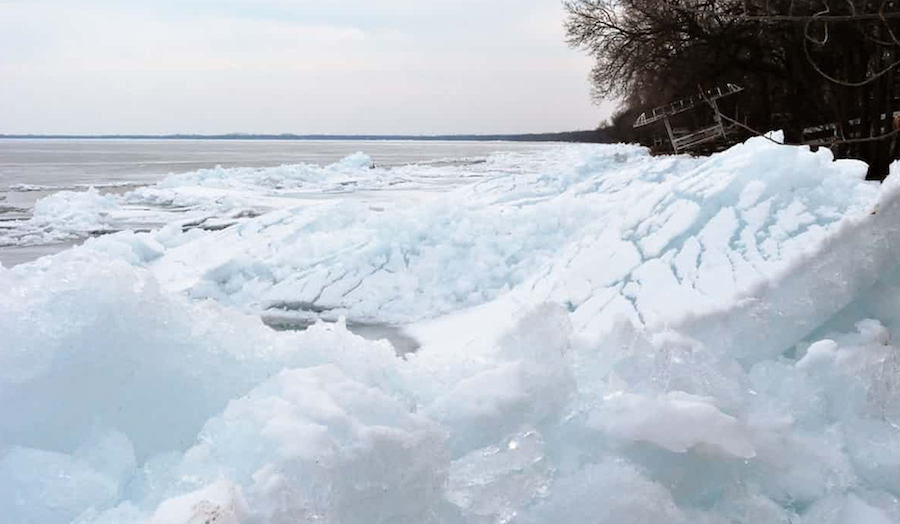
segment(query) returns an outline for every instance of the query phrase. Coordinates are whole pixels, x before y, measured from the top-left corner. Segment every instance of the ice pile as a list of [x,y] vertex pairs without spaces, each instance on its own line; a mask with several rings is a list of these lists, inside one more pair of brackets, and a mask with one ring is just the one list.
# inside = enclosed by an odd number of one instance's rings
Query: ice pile
[[[21,184],[10,186],[9,191],[62,191],[44,199],[42,215],[8,224],[0,234],[0,246],[49,244],[84,238],[94,234],[137,228],[144,230],[166,224],[176,224],[186,228],[220,229],[273,210],[298,207],[316,207],[337,196],[362,201],[378,201],[380,207],[404,201],[404,192],[416,191],[414,199],[420,202],[429,192],[439,194],[474,179],[521,171],[537,163],[540,157],[529,153],[498,153],[489,158],[395,166],[376,166],[370,157],[361,152],[329,165],[298,164],[264,168],[215,168],[170,175],[154,185],[139,187],[121,194],[99,195],[93,187],[73,186],[40,186]],[[96,184],[96,189],[126,188],[128,183]],[[391,198],[377,198],[381,192],[391,192]]]
[[318,166],[303,164],[264,168],[217,168],[170,175],[155,185],[137,188],[121,195],[101,194],[96,190],[125,186],[129,184],[101,184],[96,187],[15,185],[9,187],[10,191],[60,191],[38,201],[31,218],[19,221],[0,235],[0,245],[33,245],[57,243],[128,228],[135,221],[144,224],[159,224],[177,222],[187,225],[217,218],[232,223],[236,217],[254,216],[264,211],[297,204],[296,200],[281,197],[292,192],[351,192],[363,189],[376,189],[404,183],[404,179],[387,170],[368,169],[373,166],[371,159],[361,152],[332,165]]
[[[900,355],[891,335],[900,329],[900,184],[896,173],[882,186],[865,183],[859,162],[833,162],[829,155],[754,140],[708,159],[654,158],[632,146],[565,146],[529,160],[496,157],[493,174],[437,198],[374,209],[371,203],[347,202],[279,209],[218,232],[177,228],[107,236],[60,255],[0,272],[0,513],[11,522],[99,524],[292,523],[474,523],[878,524],[900,523]],[[285,314],[405,322],[424,345],[417,354],[397,359],[389,344],[356,338],[342,323],[318,323],[305,332],[275,333],[258,319],[274,308]]]
[[249,188],[260,190],[271,190],[290,189],[297,190],[313,188],[326,191],[340,188],[379,187],[384,183],[383,177],[387,174],[384,170],[375,170],[375,165],[370,157],[359,151],[334,164],[324,167],[307,164],[286,165],[270,168],[221,168],[207,169],[181,174],[171,175],[155,186],[161,189],[197,186],[202,187],[245,190]]
[[61,191],[36,201],[31,219],[21,221],[20,226],[0,232],[0,247],[11,245],[28,245],[61,242],[107,232],[111,229],[110,214],[119,208],[113,196],[100,194],[96,189],[91,188],[86,191]]
[[284,196],[314,193],[350,193],[362,190],[374,190],[401,184],[407,181],[390,170],[376,168],[370,157],[362,153],[356,153],[334,164],[323,166],[301,164],[262,168],[216,168],[171,175],[154,185],[140,188],[123,196],[123,203],[130,206],[151,206],[184,209],[199,209],[220,214],[249,207],[271,209],[297,203]]
[[72,190],[107,189],[129,187],[135,184],[132,182],[112,182],[88,184],[54,185],[27,184],[23,183],[12,184],[8,186],[7,190],[11,192],[19,192],[23,193],[36,192],[46,192]]
[[[543,154],[543,162],[525,171],[499,172],[434,200],[374,208],[369,202],[348,200],[284,209],[180,245],[150,267],[166,287],[199,298],[209,297],[251,311],[336,319],[343,314],[354,321],[409,323],[489,302],[511,289],[518,303],[556,302],[570,308],[577,329],[602,335],[619,314],[654,328],[676,325],[704,341],[731,337],[729,344],[784,335],[776,347],[803,336],[875,281],[871,265],[884,266],[895,254],[889,241],[895,230],[890,216],[875,213],[880,189],[862,181],[864,166],[857,161],[834,161],[828,150],[770,149],[758,139],[706,160],[683,157],[655,158],[634,146],[570,147]],[[754,324],[749,332],[733,325],[714,333],[703,319],[714,312],[725,318],[738,308],[754,316],[754,297],[765,291],[773,297],[767,304],[786,310],[775,325]],[[803,277],[825,273],[837,275],[829,284],[831,292],[807,296],[814,285]],[[870,221],[872,228],[851,227],[859,221]],[[691,325],[692,315],[699,315],[700,325]],[[503,160],[522,162],[521,156]]]

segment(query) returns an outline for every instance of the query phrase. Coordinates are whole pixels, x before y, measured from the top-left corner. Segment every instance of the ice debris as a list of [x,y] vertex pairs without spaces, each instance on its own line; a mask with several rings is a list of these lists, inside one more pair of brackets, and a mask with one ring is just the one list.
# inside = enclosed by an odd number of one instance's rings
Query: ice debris
[[[176,225],[145,233],[121,232],[35,263],[0,270],[0,511],[9,522],[37,524],[503,523],[547,522],[884,524],[900,522],[900,353],[891,335],[900,327],[896,173],[880,188],[863,181],[863,165],[753,140],[707,159],[655,158],[633,146],[567,146],[534,157],[496,156],[485,169],[510,168],[424,203],[372,210],[352,204],[282,208],[221,231],[186,231]],[[366,341],[350,333],[343,323],[314,323],[306,332],[272,332],[256,316],[270,306],[307,305],[305,314],[410,322],[423,348],[400,360],[387,342]],[[360,157],[334,170],[366,170]],[[231,184],[225,176],[181,183]],[[104,209],[95,194],[83,208]]]

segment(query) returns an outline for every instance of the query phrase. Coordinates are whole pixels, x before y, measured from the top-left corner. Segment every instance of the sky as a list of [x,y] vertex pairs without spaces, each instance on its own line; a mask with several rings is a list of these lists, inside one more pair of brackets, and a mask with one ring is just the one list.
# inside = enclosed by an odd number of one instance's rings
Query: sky
[[589,82],[590,58],[564,44],[562,0],[0,0],[0,134],[250,133],[413,134],[543,132],[594,128],[610,115],[612,104],[592,105]]

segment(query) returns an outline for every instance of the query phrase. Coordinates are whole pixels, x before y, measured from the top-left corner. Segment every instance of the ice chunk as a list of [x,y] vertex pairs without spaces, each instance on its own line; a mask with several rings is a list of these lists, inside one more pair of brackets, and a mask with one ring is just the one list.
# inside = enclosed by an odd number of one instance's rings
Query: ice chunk
[[102,195],[92,187],[86,191],[61,191],[36,201],[31,218],[21,222],[11,229],[5,229],[0,235],[0,245],[30,245],[60,242],[82,237],[92,233],[101,232],[111,229],[110,214],[120,208],[115,198],[109,195]]
[[838,521],[842,524],[854,524],[858,523],[877,524],[890,524],[891,520],[883,511],[867,504],[854,495],[849,495],[838,517]]
[[546,497],[551,491],[553,475],[552,463],[547,455],[546,444],[540,433],[534,430],[528,430],[512,436],[496,445],[473,451],[452,463],[447,498],[461,508],[464,514],[474,516],[500,524],[513,521],[522,509]]
[[251,520],[249,516],[249,510],[238,488],[224,481],[221,481],[191,493],[166,500],[160,505],[149,519],[143,520],[140,524],[250,524]]
[[677,392],[672,392],[667,395],[654,399],[626,393],[609,395],[602,404],[591,413],[588,425],[622,440],[651,443],[670,451],[681,453],[691,450],[718,453],[736,458],[750,459],[755,456],[755,450],[739,420],[720,412],[713,404],[713,400]]
[[228,404],[283,368],[345,361],[344,370],[364,383],[377,384],[392,392],[400,382],[390,345],[367,342],[341,328],[315,327],[303,333],[275,333],[257,319],[208,303],[190,303],[186,298],[164,294],[150,273],[108,258],[83,254],[40,267],[0,269],[0,402],[0,448],[15,445],[69,453],[95,432],[96,427],[113,428],[132,441],[139,461],[161,452],[187,449],[204,423]]
[[[440,511],[448,467],[442,433],[429,421],[407,411],[406,406],[378,391],[353,381],[334,366],[285,371],[250,392],[246,397],[233,401],[221,415],[211,419],[199,434],[198,442],[179,459],[155,473],[150,467],[138,483],[141,506],[163,499],[151,522],[192,522],[196,515],[208,516],[221,513],[239,523],[242,514],[252,515],[252,522],[286,523],[315,520],[323,522],[420,523],[433,521],[433,512]],[[207,486],[226,478],[234,485],[214,487],[211,500]],[[202,491],[168,500],[178,491],[195,488]]]
[[356,152],[354,154],[344,158],[336,166],[345,169],[366,169],[370,168],[374,165],[371,157],[362,152]]
[[850,494],[845,497],[831,497],[813,506],[810,511],[803,515],[802,524],[891,524],[897,521],[888,517],[882,509],[871,506],[854,494]]
[[119,434],[109,434],[71,454],[66,454],[15,446],[5,452],[0,451],[0,507],[6,520],[24,524],[67,524],[89,509],[106,507],[116,503],[124,490],[125,485],[134,473],[135,459],[130,444],[125,437]]
[[806,351],[806,355],[797,362],[796,366],[800,369],[805,369],[807,370],[833,363],[836,356],[836,351],[838,347],[837,343],[831,340],[822,340],[811,345]]
[[450,447],[453,457],[501,439],[524,426],[551,422],[560,416],[574,389],[574,384],[565,354],[568,347],[571,328],[565,311],[554,305],[546,305],[526,314],[501,342],[501,360],[497,365],[468,378],[461,380],[446,394],[435,400],[423,413],[450,428]]
[[643,476],[633,465],[621,460],[610,459],[597,464],[589,464],[576,473],[562,478],[553,486],[553,495],[521,517],[521,522],[531,524],[559,521],[574,522],[592,522],[600,524],[616,524],[626,522],[637,524],[653,524],[658,523],[687,524],[688,520],[681,510],[677,507],[666,489]]

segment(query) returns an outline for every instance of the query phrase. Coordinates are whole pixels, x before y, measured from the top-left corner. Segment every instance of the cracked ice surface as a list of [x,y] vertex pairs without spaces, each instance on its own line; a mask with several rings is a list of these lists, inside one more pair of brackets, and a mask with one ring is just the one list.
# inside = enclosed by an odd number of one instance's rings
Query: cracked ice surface
[[664,325],[696,312],[708,312],[732,305],[741,297],[753,294],[761,284],[777,281],[795,265],[812,256],[852,216],[873,211],[880,190],[860,180],[864,165],[850,161],[832,162],[829,153],[770,148],[756,140],[709,159],[655,158],[632,146],[572,147],[549,153],[527,171],[497,172],[435,200],[372,211],[368,203],[351,201],[285,209],[170,249],[149,267],[171,288],[257,311],[300,304],[311,310],[362,321],[378,320],[405,324],[485,303],[520,285],[530,286],[538,297],[564,303],[596,326],[609,324],[616,315],[627,315],[642,323]]
[[[759,340],[773,341],[771,352],[810,332],[852,296],[875,282],[870,266],[884,265],[893,248],[831,250],[829,242],[876,210],[880,188],[862,180],[865,167],[857,161],[833,161],[829,152],[776,147],[759,138],[708,159],[650,157],[643,149],[631,146],[571,147],[545,153],[540,162],[510,155],[493,158],[491,175],[434,200],[387,207],[375,213],[366,202],[341,202],[281,210],[175,247],[147,265],[168,288],[257,312],[276,311],[282,314],[408,324],[486,303],[508,294],[520,305],[550,300],[569,307],[577,331],[599,338],[621,317],[654,329],[674,327],[704,341],[732,338],[735,352],[758,352]],[[727,322],[733,314],[760,320],[730,327],[726,336],[704,320],[717,315]],[[804,293],[793,288],[829,287],[832,293]],[[827,269],[811,272],[814,281],[799,283],[813,264]],[[850,240],[861,246],[874,240],[860,237]],[[871,221],[890,223],[877,213]],[[520,169],[500,169],[504,161]]]

